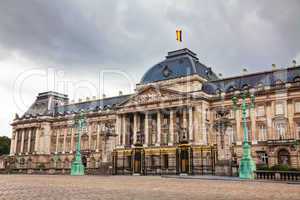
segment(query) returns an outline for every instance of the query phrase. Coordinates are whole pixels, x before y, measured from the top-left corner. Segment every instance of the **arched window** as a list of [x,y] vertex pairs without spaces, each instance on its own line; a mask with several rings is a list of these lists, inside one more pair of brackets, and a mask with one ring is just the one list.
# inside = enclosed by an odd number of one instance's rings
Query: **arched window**
[[296,76],[293,80],[295,82],[300,82],[300,76]]
[[248,90],[249,89],[249,85],[247,84],[245,84],[242,86],[242,90]]
[[227,92],[229,92],[230,93],[235,91],[235,87],[234,86],[230,86],[227,90]]
[[215,90],[216,94],[219,94],[217,95],[221,94],[222,90],[219,88],[218,88]]
[[281,85],[285,83],[281,80],[279,79],[275,81],[275,85]]
[[258,83],[256,87],[258,91],[259,90],[263,90],[264,88],[264,84],[260,82],[261,83]]
[[91,157],[89,163],[89,168],[95,168],[96,166],[95,158],[93,157]]
[[55,160],[52,158],[50,161],[50,168],[55,168]]
[[289,165],[290,163],[290,156],[289,152],[285,149],[283,149],[279,151],[278,154],[278,164],[281,165]]

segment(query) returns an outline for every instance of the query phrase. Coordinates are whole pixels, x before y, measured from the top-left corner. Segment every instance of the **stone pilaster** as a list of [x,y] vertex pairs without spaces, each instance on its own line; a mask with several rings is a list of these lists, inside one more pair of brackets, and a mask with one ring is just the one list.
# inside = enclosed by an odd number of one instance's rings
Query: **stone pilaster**
[[24,151],[24,141],[25,129],[23,129],[21,135],[22,133],[21,144],[21,148],[20,153],[23,153]]
[[169,140],[168,145],[171,146],[174,144],[174,112],[172,109],[170,112],[170,117],[169,132]]
[[97,130],[96,141],[97,139],[96,144],[96,152],[99,152],[100,146],[100,124],[97,124]]
[[138,116],[137,115],[139,114],[135,113],[134,112],[133,127],[133,144],[136,144],[137,140],[137,134],[138,128],[138,124],[137,119],[138,121]]
[[161,140],[161,115],[160,111],[157,111],[157,133],[156,146],[160,146]]
[[91,149],[91,146],[92,134],[94,130],[93,129],[93,124],[92,123],[88,123],[88,125],[87,129],[88,133],[87,132],[88,136],[88,149]]
[[35,142],[34,151],[35,153],[39,153],[40,152],[39,149],[39,143],[40,133],[40,129],[38,128],[36,128],[35,137]]
[[145,123],[144,128],[145,134],[144,132],[145,137],[145,141],[144,146],[147,146],[149,143],[149,116],[148,112],[145,112]]
[[63,145],[63,153],[67,152],[66,151],[66,140],[68,131],[68,127],[65,127],[64,132]]
[[127,128],[126,119],[126,115],[124,114],[122,118],[122,138],[123,136],[122,143],[124,147],[126,144],[126,140]]
[[189,111],[188,109],[189,115],[189,140],[192,141],[194,140],[194,133],[193,118],[193,107],[189,107]]
[[237,109],[235,112],[236,129],[237,142],[236,140],[237,145],[242,145],[243,137],[243,132],[241,128],[241,122],[240,111],[241,113],[240,109]]
[[250,114],[251,130],[251,134],[252,144],[257,144],[256,128],[256,113],[255,109],[251,108],[250,110]]
[[30,153],[31,141],[32,128],[30,128],[28,132],[28,136],[27,149],[27,153]]
[[59,148],[58,150],[59,142],[60,129],[57,129],[56,134],[56,148],[55,152],[57,155]]
[[17,154],[17,151],[18,139],[19,130],[16,130],[15,133],[14,146],[14,154]]
[[75,150],[74,145],[74,138],[75,140],[74,135],[74,128],[70,127],[71,135],[71,145],[70,149],[71,147],[70,152],[71,153]]
[[117,115],[116,118],[116,133],[118,138],[117,145],[118,146],[120,146],[122,141],[121,128],[121,119],[120,115]]

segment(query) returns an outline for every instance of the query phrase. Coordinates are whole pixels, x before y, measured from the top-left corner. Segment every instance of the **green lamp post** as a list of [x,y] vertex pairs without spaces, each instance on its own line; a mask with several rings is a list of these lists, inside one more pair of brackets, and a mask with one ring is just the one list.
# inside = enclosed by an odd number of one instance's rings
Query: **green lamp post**
[[81,149],[80,138],[82,130],[85,127],[86,123],[85,117],[82,111],[79,116],[75,119],[75,127],[77,128],[78,140],[76,146],[76,150],[75,159],[72,163],[71,170],[71,175],[74,176],[80,176],[84,175],[84,166],[82,163],[81,155],[80,150]]
[[[241,96],[242,100],[242,104],[241,106],[242,112],[243,130],[244,134],[243,147],[243,154],[242,158],[240,162],[239,177],[242,179],[253,179],[254,177],[254,171],[256,170],[256,166],[251,156],[251,146],[248,141],[248,131],[246,117],[246,113],[247,107],[246,98],[250,96],[251,101],[250,107],[252,110],[255,106],[254,107],[255,98],[254,94],[250,94],[247,92],[243,92]],[[235,95],[232,99],[234,107],[234,109],[236,112],[238,99]]]

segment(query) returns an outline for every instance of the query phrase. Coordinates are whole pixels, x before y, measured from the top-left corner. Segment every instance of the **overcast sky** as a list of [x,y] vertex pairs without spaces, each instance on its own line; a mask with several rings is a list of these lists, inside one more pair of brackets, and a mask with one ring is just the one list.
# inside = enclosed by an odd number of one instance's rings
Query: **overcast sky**
[[[111,96],[117,95],[120,89],[125,93],[131,93],[135,83],[139,82],[145,71],[164,58],[168,51],[186,47],[197,53],[200,61],[213,69],[217,73],[221,73],[225,76],[237,75],[246,67],[251,72],[270,69],[273,62],[282,68],[291,65],[291,60],[296,59],[300,64],[300,0],[251,0],[247,1],[229,0],[185,0],[127,0],[100,0],[53,0],[49,1],[33,0],[0,0],[0,92],[1,96],[0,107],[0,135],[11,135],[10,123],[15,113],[23,114],[34,100],[39,92],[54,90],[69,94],[70,99],[84,98],[88,96],[98,96],[102,93]],[[175,35],[176,28],[182,28],[184,42],[180,45],[176,44]],[[99,81],[101,72],[104,73],[104,87]]]

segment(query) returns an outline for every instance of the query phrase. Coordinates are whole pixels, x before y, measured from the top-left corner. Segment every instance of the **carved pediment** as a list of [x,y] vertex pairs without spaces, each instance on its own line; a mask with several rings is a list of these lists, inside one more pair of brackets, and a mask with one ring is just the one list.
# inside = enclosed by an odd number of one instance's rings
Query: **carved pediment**
[[128,106],[142,104],[146,104],[150,103],[167,101],[172,100],[178,99],[178,100],[183,98],[187,96],[186,95],[182,93],[175,91],[167,89],[160,89],[153,87],[149,87],[140,91],[135,95],[122,104],[121,106]]

